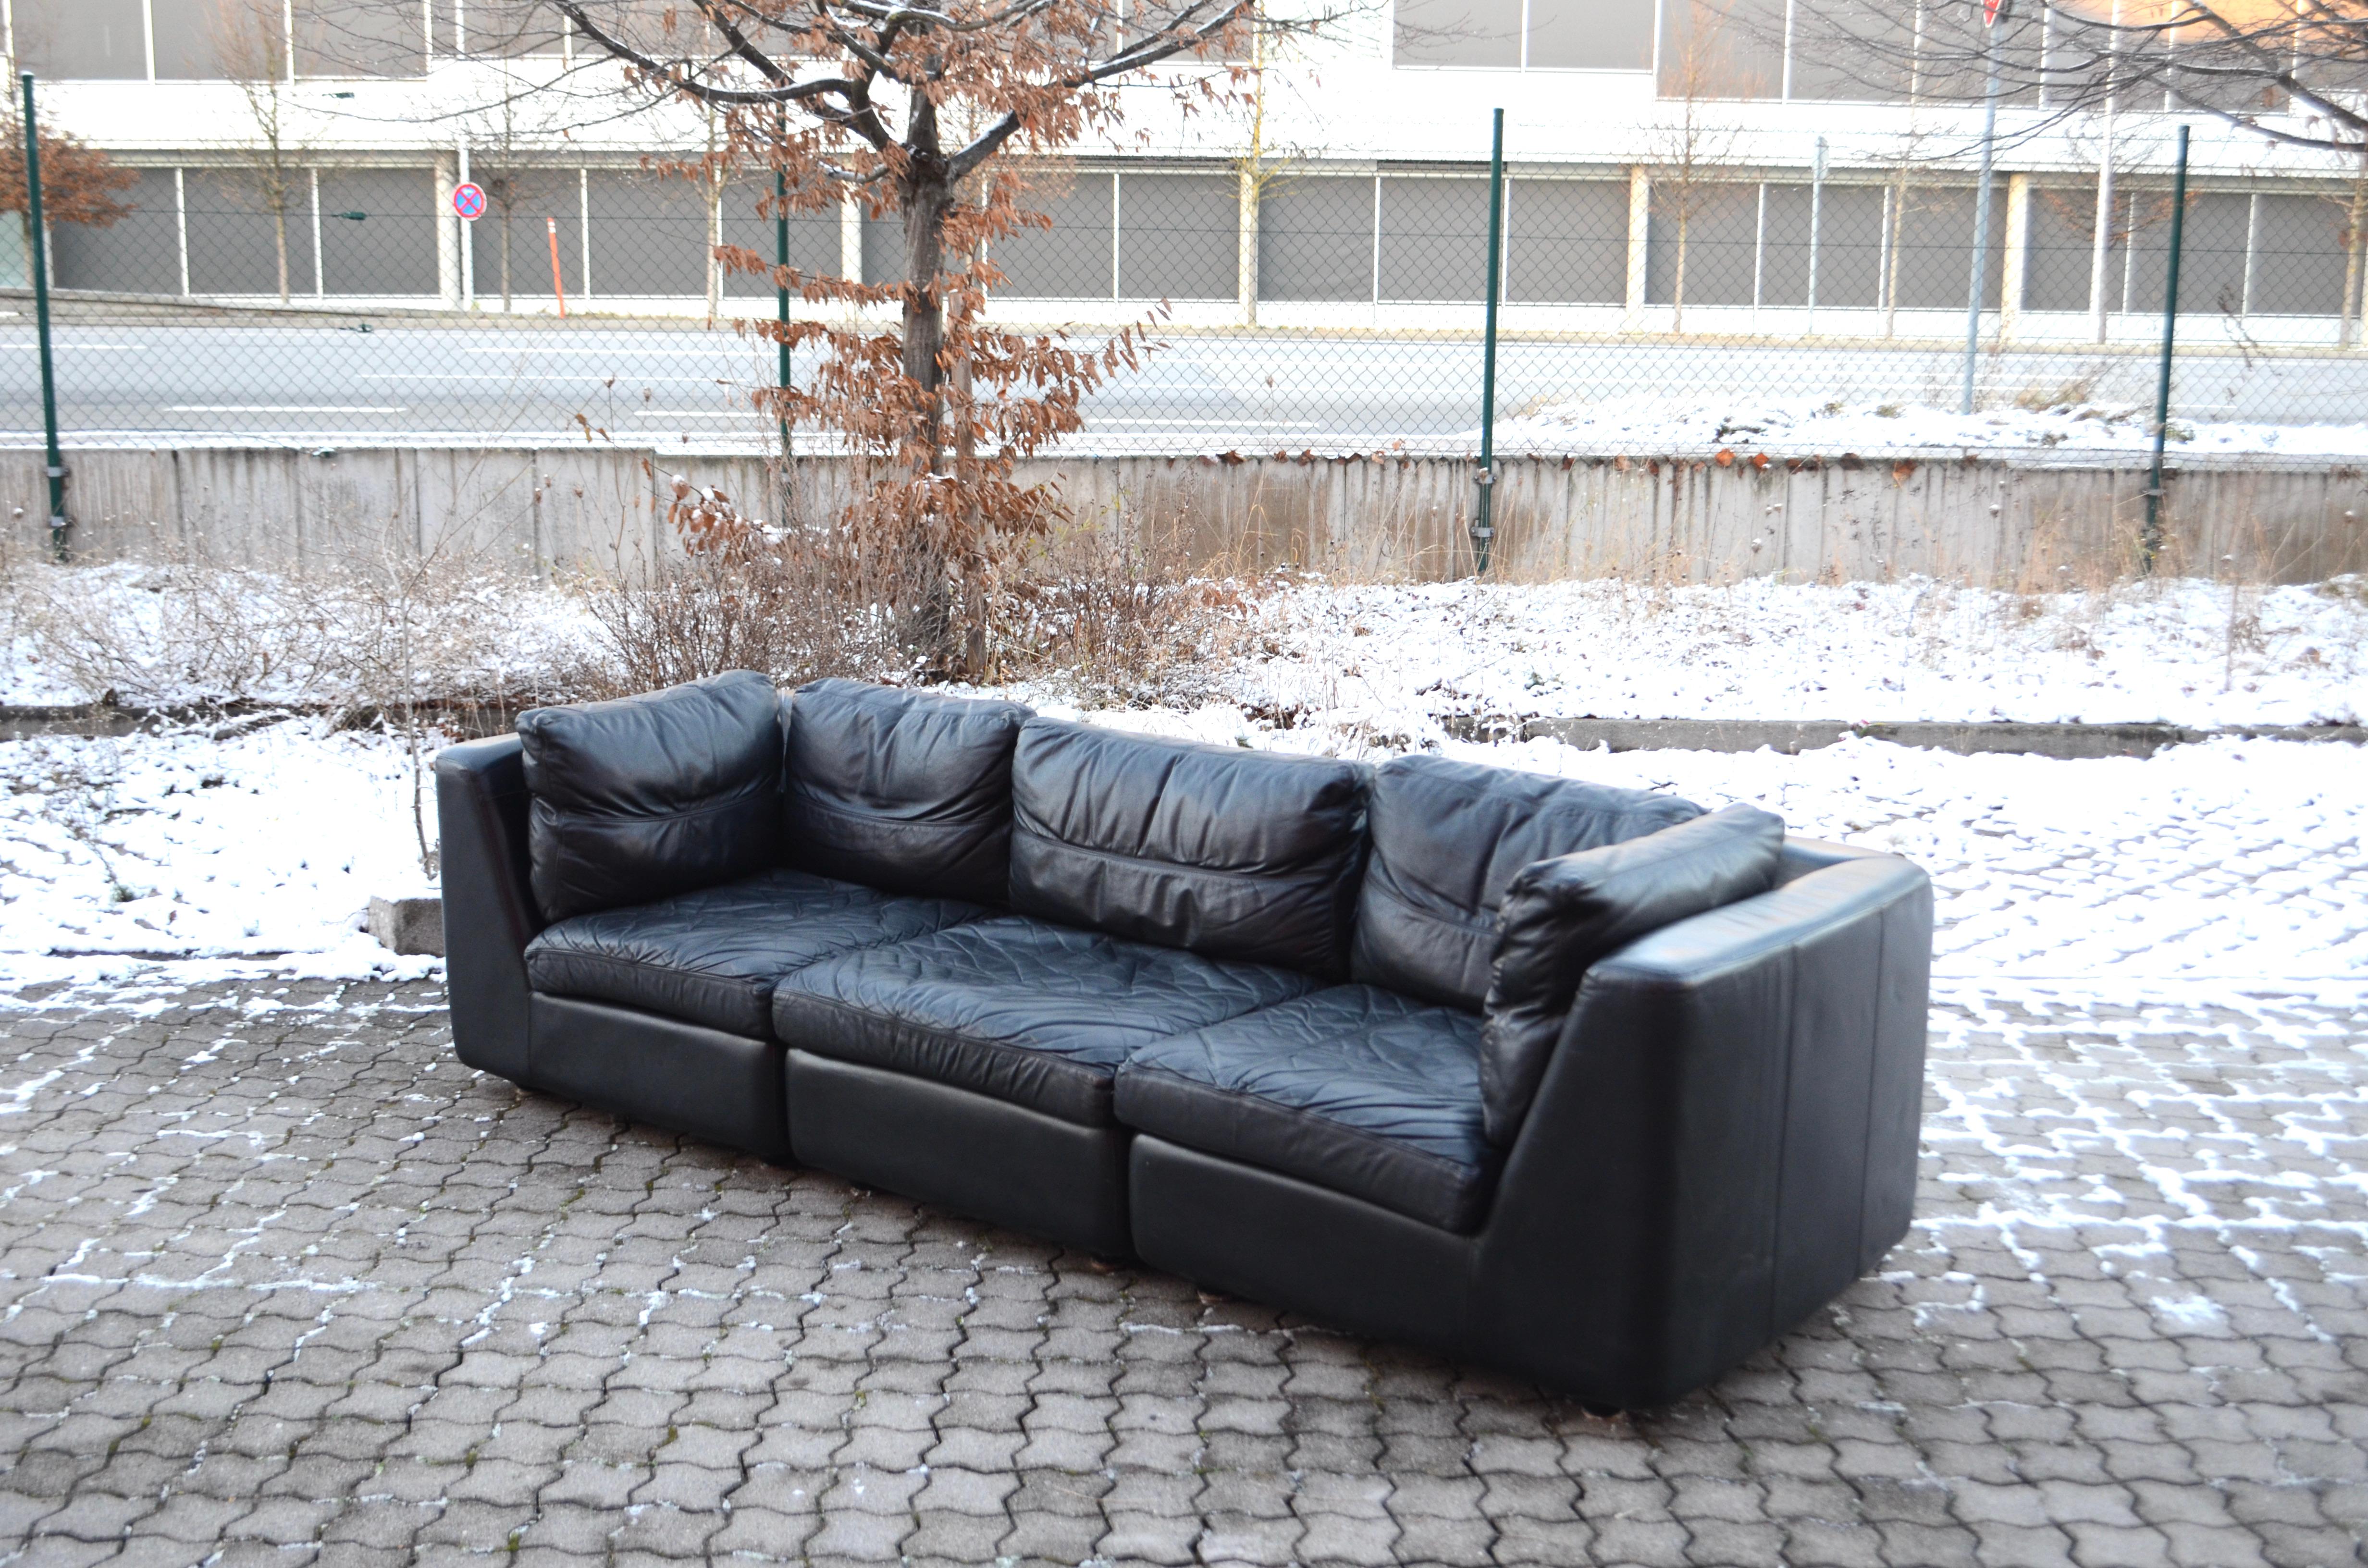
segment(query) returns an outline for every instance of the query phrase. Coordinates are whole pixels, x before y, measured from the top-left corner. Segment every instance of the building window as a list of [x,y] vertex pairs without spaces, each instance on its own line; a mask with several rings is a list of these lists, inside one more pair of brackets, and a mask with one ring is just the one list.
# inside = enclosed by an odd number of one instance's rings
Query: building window
[[294,74],[319,77],[416,77],[425,74],[430,45],[431,0],[13,0],[10,43],[19,69],[58,80],[200,80]]
[[14,0],[12,10],[12,43],[17,69],[49,79],[147,79],[150,74],[144,0]]
[[1396,0],[1394,19],[1394,61],[1402,66],[1455,66],[1508,69],[1650,70],[1653,65],[1655,0]]

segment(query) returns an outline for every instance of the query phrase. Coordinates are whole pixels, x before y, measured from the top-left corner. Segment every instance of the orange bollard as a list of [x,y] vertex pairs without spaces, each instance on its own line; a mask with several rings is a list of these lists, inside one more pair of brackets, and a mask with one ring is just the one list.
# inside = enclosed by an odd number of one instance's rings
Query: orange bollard
[[554,294],[557,301],[559,316],[564,320],[567,313],[561,268],[555,217],[547,217],[547,226],[552,274]]

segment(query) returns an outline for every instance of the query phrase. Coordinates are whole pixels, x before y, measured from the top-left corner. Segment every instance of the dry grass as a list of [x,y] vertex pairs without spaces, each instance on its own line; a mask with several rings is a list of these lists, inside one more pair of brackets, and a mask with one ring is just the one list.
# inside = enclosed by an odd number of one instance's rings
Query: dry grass
[[1242,583],[1220,562],[1194,562],[1175,536],[1143,536],[1110,525],[1056,532],[1022,562],[996,616],[996,669],[999,677],[1049,683],[1087,706],[1189,703],[1214,694],[1216,678],[1237,649],[1250,609]]

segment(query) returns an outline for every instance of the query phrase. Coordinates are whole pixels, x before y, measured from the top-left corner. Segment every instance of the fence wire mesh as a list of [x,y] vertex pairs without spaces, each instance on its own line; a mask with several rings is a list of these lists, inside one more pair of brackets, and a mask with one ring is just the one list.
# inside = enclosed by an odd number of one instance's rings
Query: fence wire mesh
[[[764,180],[709,187],[630,166],[478,161],[485,215],[465,226],[448,210],[455,171],[386,158],[359,164],[142,165],[115,223],[51,228],[60,419],[74,440],[553,440],[598,426],[618,439],[764,447],[773,437],[748,393],[778,376],[772,347],[740,328],[774,312],[774,280],[723,267],[717,245],[776,254]],[[1773,172],[1689,164],[1584,170],[1521,166],[1517,151],[1505,201],[1497,450],[1580,451],[1770,439],[1895,418],[1901,444],[1965,440],[1964,429],[1917,423],[1957,409],[1976,219],[1972,178],[1922,164]],[[1166,304],[1148,366],[1094,394],[1071,449],[1153,453],[1476,450],[1488,215],[1486,165],[1260,166],[1132,161],[1043,168],[1032,200],[1052,221],[999,246],[996,318],[1095,337]],[[2368,357],[2360,343],[2362,190],[2345,182],[2198,183],[2186,212],[2174,439],[2349,451],[2334,428],[2368,422]],[[1982,411],[2056,411],[2065,441],[2142,441],[2151,419],[2169,228],[2169,169],[2120,172],[2101,205],[2094,175],[2008,175],[1996,184],[1973,373]],[[850,212],[794,219],[785,260],[802,271],[893,280],[900,255],[894,225]],[[23,225],[0,222],[0,351],[30,371],[34,335]],[[33,375],[0,383],[0,429],[24,437],[41,425]]]

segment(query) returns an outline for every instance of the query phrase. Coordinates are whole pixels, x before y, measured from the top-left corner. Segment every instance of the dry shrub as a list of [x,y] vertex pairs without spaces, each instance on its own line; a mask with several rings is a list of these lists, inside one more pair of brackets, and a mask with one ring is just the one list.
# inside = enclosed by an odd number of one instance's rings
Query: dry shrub
[[96,568],[40,568],[12,572],[13,619],[53,673],[102,700],[197,716],[240,709],[328,709],[342,725],[376,727],[403,739],[411,761],[413,818],[424,872],[437,869],[425,807],[426,759],[441,727],[484,728],[484,714],[574,695],[584,683],[570,629],[521,615],[521,582],[490,551],[449,542],[423,551],[413,547],[404,529],[391,525],[373,540],[366,528],[333,531],[356,542],[281,572],[221,565],[198,547],[156,540],[146,562]]
[[668,514],[682,552],[584,586],[594,630],[597,688],[607,694],[636,693],[734,669],[756,669],[785,686],[832,675],[877,679],[927,678],[942,634],[943,577],[927,551],[894,548],[902,530],[882,530],[879,545],[842,519],[775,528],[749,516],[723,490],[700,488],[677,476]]
[[19,575],[16,619],[52,676],[105,701],[137,707],[225,706],[264,700],[292,701],[313,683],[300,625],[282,583],[268,573],[212,566],[188,552],[173,552],[149,565],[29,570]]
[[2054,383],[2036,381],[2027,384],[2014,394],[2010,402],[2014,407],[2032,412],[2045,412],[2055,409],[2078,407],[2091,402],[2098,380],[2094,375],[2078,377]]
[[[681,555],[585,588],[598,643],[599,689],[611,693],[639,692],[732,669],[757,669],[786,686],[827,676],[920,682],[954,678],[1046,681],[1088,703],[1167,701],[1203,695],[1247,608],[1237,585],[1219,573],[1193,569],[1178,540],[1137,538],[1115,528],[1080,527],[1049,532],[984,583],[948,572],[935,551],[902,547],[905,529],[860,529],[843,516],[825,522],[775,528],[752,518],[726,494],[677,480],[668,516],[682,547]],[[968,644],[952,668],[944,662],[950,613],[961,617]]]
[[1241,584],[1215,563],[1191,562],[1178,537],[1136,537],[1117,526],[1083,528],[1054,533],[1028,559],[1006,596],[997,628],[997,672],[1007,678],[1046,680],[1072,693],[1080,705],[1178,703],[1213,696],[1214,678],[1237,646],[1249,609]]
[[271,704],[337,711],[349,722],[459,705],[501,705],[565,694],[576,681],[563,628],[541,636],[519,616],[519,581],[481,552],[452,546],[419,551],[393,530],[281,571],[224,565],[210,559],[202,546],[156,540],[141,562],[97,567],[31,567],[15,572],[14,618],[49,667],[71,686],[127,707],[214,710]]

